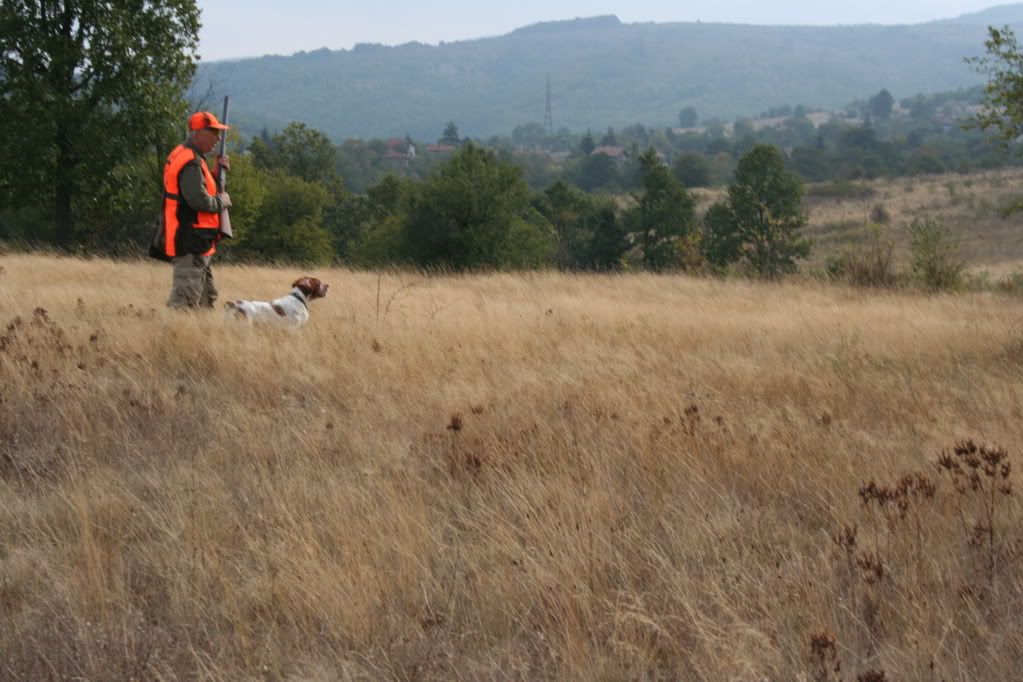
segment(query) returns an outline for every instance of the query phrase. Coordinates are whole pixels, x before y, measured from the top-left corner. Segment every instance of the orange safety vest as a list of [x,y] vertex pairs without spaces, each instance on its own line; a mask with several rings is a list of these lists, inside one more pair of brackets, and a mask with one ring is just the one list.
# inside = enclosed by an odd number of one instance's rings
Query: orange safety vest
[[180,193],[180,175],[185,166],[197,159],[203,174],[207,191],[212,196],[217,194],[216,183],[202,156],[188,146],[182,144],[175,148],[168,157],[164,170],[164,200],[163,204],[164,236],[163,248],[166,256],[172,258],[179,255],[196,254],[207,256],[214,254],[219,240],[220,213],[193,210]]

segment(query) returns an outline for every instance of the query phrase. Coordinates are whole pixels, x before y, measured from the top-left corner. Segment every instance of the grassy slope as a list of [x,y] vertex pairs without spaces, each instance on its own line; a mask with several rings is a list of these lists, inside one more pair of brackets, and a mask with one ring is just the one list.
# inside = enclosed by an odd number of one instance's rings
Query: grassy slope
[[[833,633],[845,680],[873,668],[900,679],[973,679],[1018,680],[1023,652],[1023,575],[1019,555],[1021,510],[1016,495],[997,498],[996,569],[988,570],[989,553],[968,546],[952,488],[932,466],[939,453],[964,436],[1004,445],[1017,460],[1022,439],[1023,356],[1020,300],[992,295],[871,294],[804,283],[765,285],[648,276],[590,277],[550,274],[423,278],[332,270],[317,273],[333,286],[302,333],[239,328],[214,315],[177,315],[163,309],[171,272],[158,265],[5,255],[0,269],[0,677],[272,679],[795,679],[820,673],[810,638]],[[856,496],[870,478],[885,484],[911,471],[939,482],[936,497],[911,502],[907,519],[888,525]],[[216,273],[224,297],[269,297],[282,292],[296,271],[222,267]],[[831,538],[854,524],[859,536],[851,558]],[[872,554],[884,563],[880,582],[856,564]],[[963,511],[968,525],[978,513],[971,501]],[[819,655],[833,666],[826,636]]]
[[[872,190],[872,195],[861,198],[832,199],[808,197],[805,202],[809,222],[803,233],[814,241],[810,260],[801,264],[803,270],[823,267],[828,257],[843,250],[862,246],[866,226],[875,207],[882,206],[890,217],[885,227],[895,242],[897,267],[907,270],[910,256],[908,226],[916,217],[936,219],[951,232],[959,242],[957,254],[974,274],[986,272],[995,280],[1023,270],[1023,211],[1004,215],[1001,209],[1022,200],[1023,169],[1006,169],[965,174],[948,174],[865,181],[854,184]],[[724,189],[695,190],[699,215],[725,195]]]
[[1023,270],[1023,212],[1003,216],[1001,209],[1023,198],[1019,189],[1023,176],[1023,169],[1009,169],[964,175],[951,174],[873,182],[877,195],[863,200],[810,202],[811,227],[808,234],[818,240],[817,260],[836,249],[852,244],[862,238],[864,225],[874,206],[882,205],[891,217],[890,225],[904,259],[908,250],[908,234],[905,228],[914,217],[927,217],[940,221],[960,239],[960,255],[971,269],[1001,275]]

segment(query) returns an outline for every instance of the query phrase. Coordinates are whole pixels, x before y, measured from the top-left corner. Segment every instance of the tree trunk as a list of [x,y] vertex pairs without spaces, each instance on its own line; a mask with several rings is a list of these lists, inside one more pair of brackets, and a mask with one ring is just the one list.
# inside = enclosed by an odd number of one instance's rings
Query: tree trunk
[[75,169],[78,160],[76,152],[74,134],[83,124],[78,114],[85,114],[84,110],[76,110],[75,96],[76,82],[76,69],[82,62],[82,34],[80,24],[76,35],[76,25],[80,18],[81,3],[66,2],[57,4],[61,7],[59,29],[59,42],[56,46],[52,67],[53,87],[62,103],[58,105],[56,118],[55,141],[57,151],[54,193],[55,241],[60,248],[67,250],[72,247],[74,238],[73,200],[76,192]]
[[68,134],[62,124],[57,131],[56,140],[58,154],[57,159],[57,169],[55,181],[54,211],[55,225],[55,241],[60,248],[67,250],[72,246],[73,236],[73,224],[72,201],[75,190],[74,173],[75,161]]

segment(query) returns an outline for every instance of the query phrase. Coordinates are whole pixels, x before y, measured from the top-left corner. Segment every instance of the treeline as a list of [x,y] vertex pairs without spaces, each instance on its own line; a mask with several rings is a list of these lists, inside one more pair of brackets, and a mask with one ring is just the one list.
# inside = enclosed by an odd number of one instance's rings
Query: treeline
[[[637,190],[641,185],[639,157],[642,151],[653,147],[672,168],[677,177],[690,187],[723,186],[731,180],[738,160],[757,144],[775,145],[786,153],[788,168],[810,183],[992,169],[1020,163],[1019,157],[1007,154],[979,130],[962,128],[984,97],[982,88],[912,97],[898,101],[885,89],[869,98],[851,103],[842,113],[827,114],[796,105],[771,108],[756,118],[741,118],[729,123],[718,120],[699,121],[698,113],[689,106],[679,112],[679,128],[649,128],[638,123],[616,130],[573,132],[565,128],[549,133],[539,122],[519,125],[508,135],[470,141],[494,150],[505,160],[521,168],[526,182],[534,189],[543,189],[558,179],[588,192],[619,193]],[[424,178],[444,155],[433,152],[429,144],[408,139],[402,149],[413,148],[416,155],[396,165],[393,160],[393,140],[347,140],[338,146],[338,167],[348,188],[361,193],[391,172],[412,178]],[[437,141],[457,145],[471,140],[458,138],[457,126],[451,122]],[[622,150],[620,157],[592,153],[597,147],[615,147]]]
[[593,195],[558,179],[541,191],[531,190],[521,169],[496,152],[467,142],[420,181],[389,174],[360,194],[346,189],[338,172],[337,150],[322,133],[294,123],[280,134],[253,139],[246,152],[232,158],[231,194],[235,205],[232,215],[239,237],[223,249],[224,258],[346,263],[357,267],[404,266],[461,270],[554,267],[575,270],[611,271],[625,268],[711,270],[737,268],[768,277],[795,270],[796,259],[806,255],[810,246],[796,234],[805,222],[802,181],[785,169],[783,155],[775,146],[756,146],[739,161],[727,199],[711,208],[705,221],[698,220],[692,195],[651,148],[638,156],[639,189],[625,197]]
[[[995,167],[1013,160],[976,131],[964,131],[957,122],[981,94],[975,91],[906,99],[898,105],[886,90],[870,98],[853,104],[843,117],[816,126],[804,107],[783,107],[726,126],[718,121],[702,122],[691,108],[678,113],[683,129],[649,130],[640,125],[579,135],[563,130],[551,135],[536,123],[519,126],[509,136],[480,141],[462,139],[451,121],[433,146],[405,139],[333,142],[323,133],[297,122],[274,134],[264,130],[248,141],[231,131],[233,219],[239,237],[221,249],[223,259],[346,263],[360,267],[399,265],[461,269],[554,267],[577,270],[615,270],[624,268],[710,270],[737,269],[770,276],[790,271],[810,247],[796,235],[806,219],[801,206],[803,183]],[[164,146],[115,161],[101,177],[103,192],[79,193],[72,204],[75,221],[70,245],[84,251],[139,252],[150,238],[159,215]],[[0,240],[66,244],[55,231],[50,206],[12,194],[0,204]],[[728,198],[697,219],[690,189],[726,185]]]

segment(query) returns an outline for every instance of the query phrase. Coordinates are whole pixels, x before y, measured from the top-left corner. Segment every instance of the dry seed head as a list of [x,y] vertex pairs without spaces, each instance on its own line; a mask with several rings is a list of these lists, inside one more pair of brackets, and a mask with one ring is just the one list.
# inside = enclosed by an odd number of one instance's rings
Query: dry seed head
[[885,569],[882,561],[878,555],[872,552],[864,552],[860,553],[857,563],[863,572],[863,579],[868,585],[873,585],[883,580],[885,573]]
[[875,670],[871,669],[864,672],[857,676],[857,682],[887,682],[888,678],[883,670]]
[[810,641],[812,655],[823,661],[834,657],[837,652],[837,638],[831,633],[825,631],[811,636]]
[[840,547],[845,550],[847,554],[851,555],[854,553],[857,541],[858,526],[854,524],[851,526],[847,525],[837,534],[833,537],[833,541]]

